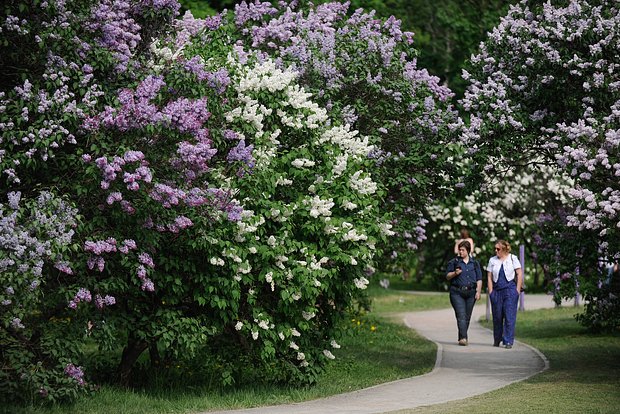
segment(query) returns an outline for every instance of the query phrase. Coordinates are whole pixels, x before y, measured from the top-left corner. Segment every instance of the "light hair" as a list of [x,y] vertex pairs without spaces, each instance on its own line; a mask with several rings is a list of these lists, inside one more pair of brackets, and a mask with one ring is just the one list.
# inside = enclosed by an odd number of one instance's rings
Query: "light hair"
[[501,240],[497,240],[495,244],[499,244],[503,247],[501,248],[508,253],[510,253],[511,249],[510,243],[505,240],[499,239]]

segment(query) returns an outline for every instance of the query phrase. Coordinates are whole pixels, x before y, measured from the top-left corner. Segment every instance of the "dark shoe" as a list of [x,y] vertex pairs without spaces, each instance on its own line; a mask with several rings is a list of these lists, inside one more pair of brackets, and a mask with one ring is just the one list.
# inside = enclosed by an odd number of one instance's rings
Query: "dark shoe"
[[508,344],[504,347],[507,349],[510,349],[514,346],[512,344]]
[[493,347],[499,347],[500,345],[500,343],[498,342],[496,343],[495,344],[494,342]]

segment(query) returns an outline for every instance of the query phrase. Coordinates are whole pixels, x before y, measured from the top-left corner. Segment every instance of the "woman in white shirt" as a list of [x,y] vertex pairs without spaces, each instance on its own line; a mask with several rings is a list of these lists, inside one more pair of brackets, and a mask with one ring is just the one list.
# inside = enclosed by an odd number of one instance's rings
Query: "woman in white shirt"
[[487,268],[487,278],[493,318],[494,346],[499,346],[501,341],[507,349],[512,348],[514,341],[514,336],[517,312],[517,306],[523,280],[521,265],[517,257],[510,253],[510,244],[504,240],[498,240],[495,244],[495,248],[496,256],[490,258]]

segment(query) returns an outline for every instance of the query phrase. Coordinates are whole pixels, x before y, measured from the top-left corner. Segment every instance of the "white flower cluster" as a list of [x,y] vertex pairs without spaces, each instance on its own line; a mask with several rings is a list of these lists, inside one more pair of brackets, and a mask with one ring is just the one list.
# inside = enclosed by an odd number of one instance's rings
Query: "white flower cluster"
[[361,194],[367,195],[376,193],[377,188],[377,183],[373,182],[369,174],[363,178],[360,178],[363,173],[362,171],[358,171],[350,177],[349,183],[352,188]]
[[307,167],[311,167],[315,166],[316,163],[314,161],[307,159],[304,158],[300,159],[296,159],[291,162],[291,166],[292,165],[297,168]]
[[336,126],[325,131],[322,135],[319,140],[320,143],[330,142],[338,146],[347,154],[356,158],[366,157],[369,153],[375,149],[375,146],[368,143],[368,137],[356,138],[359,133],[357,130],[350,131],[350,125],[347,125],[341,126]]
[[355,278],[353,282],[357,288],[362,290],[366,289],[369,283],[368,279],[367,279],[363,277],[359,278]]
[[308,200],[304,200],[304,204],[310,204],[310,216],[316,218],[320,216],[330,217],[332,213],[330,209],[334,206],[333,197],[326,200],[321,199],[319,196],[315,196]]

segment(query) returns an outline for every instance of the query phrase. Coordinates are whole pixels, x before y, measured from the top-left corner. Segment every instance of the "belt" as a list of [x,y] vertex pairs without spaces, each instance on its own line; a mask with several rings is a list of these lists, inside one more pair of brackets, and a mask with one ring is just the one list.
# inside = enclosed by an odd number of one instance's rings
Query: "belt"
[[475,284],[473,285],[463,286],[459,286],[451,285],[451,288],[453,288],[456,290],[468,291],[471,290],[476,289],[477,286]]

